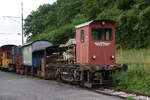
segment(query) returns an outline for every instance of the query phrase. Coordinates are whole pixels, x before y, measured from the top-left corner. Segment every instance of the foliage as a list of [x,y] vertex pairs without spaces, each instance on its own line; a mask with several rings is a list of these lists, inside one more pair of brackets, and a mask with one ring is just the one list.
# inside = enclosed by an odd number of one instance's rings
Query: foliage
[[121,47],[126,49],[135,48],[149,48],[150,46],[150,27],[149,29],[150,23],[150,4],[149,0],[89,0],[57,0],[56,2],[50,5],[51,4],[46,4],[42,5],[35,11],[31,12],[31,14],[25,19],[24,30],[25,34],[28,38],[29,41],[31,41],[39,39],[46,39],[51,40],[59,44],[66,42],[69,38],[75,37],[75,25],[80,24],[87,21],[97,19],[109,19],[114,20],[117,22],[116,27],[116,38],[117,48],[121,46]]
[[72,20],[72,24],[77,25],[85,22],[88,21],[88,18],[84,17],[86,16],[82,14],[77,14]]
[[135,0],[116,0],[116,4],[119,9],[126,10],[130,9],[132,5],[133,5]]
[[50,32],[47,32],[42,34],[36,35],[36,36],[32,38],[32,42],[33,41],[41,39],[51,40],[52,41],[56,44],[65,43],[68,39],[69,38],[73,38],[75,34],[75,30],[74,27],[73,29],[74,25],[68,24],[64,26],[54,30]]
[[117,20],[117,19],[120,14],[121,12],[122,14],[122,11],[116,8],[110,8],[112,9],[107,9],[103,10],[99,15],[98,13],[97,19],[104,19]]
[[150,61],[149,63],[150,57],[150,52],[149,52],[150,50],[146,49],[137,50],[133,49],[134,50],[124,50],[126,51],[118,50],[117,53],[117,58],[116,56],[117,63],[124,63],[128,64],[128,70],[125,72],[119,72],[114,75],[115,84],[117,89],[123,88],[126,89],[142,93],[145,93],[150,94],[150,83],[149,85],[150,79],[150,71],[149,73],[150,67]]
[[83,13],[90,19],[94,19],[96,17],[100,10],[99,3],[99,1],[97,0],[89,0],[91,1],[87,0],[82,0],[82,10],[81,8],[82,13]]

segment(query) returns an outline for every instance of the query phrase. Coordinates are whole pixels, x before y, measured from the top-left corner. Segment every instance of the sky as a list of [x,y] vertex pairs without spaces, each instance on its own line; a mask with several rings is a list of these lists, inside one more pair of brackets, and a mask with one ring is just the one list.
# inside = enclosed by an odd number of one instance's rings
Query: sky
[[[57,0],[1,0],[0,3],[0,46],[8,44],[20,45],[22,44],[21,27],[21,2],[23,2],[23,9],[24,19],[33,11],[35,11],[40,5],[49,3],[50,4],[54,3]],[[11,18],[8,16],[11,16],[15,18]],[[27,38],[23,39],[26,40],[26,39]]]

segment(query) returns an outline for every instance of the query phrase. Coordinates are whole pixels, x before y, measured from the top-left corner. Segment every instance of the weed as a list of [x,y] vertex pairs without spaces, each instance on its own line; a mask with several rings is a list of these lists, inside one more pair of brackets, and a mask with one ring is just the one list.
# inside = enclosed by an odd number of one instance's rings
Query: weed
[[125,100],[135,100],[131,97],[129,97]]
[[39,80],[41,78],[31,76],[23,75],[18,75],[22,78],[27,78],[35,80]]

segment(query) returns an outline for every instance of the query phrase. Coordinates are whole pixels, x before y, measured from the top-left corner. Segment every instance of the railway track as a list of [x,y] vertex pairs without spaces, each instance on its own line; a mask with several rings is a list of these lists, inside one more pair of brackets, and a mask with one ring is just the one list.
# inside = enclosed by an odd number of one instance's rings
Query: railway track
[[136,92],[130,90],[122,89],[121,89],[117,91],[114,90],[109,88],[105,88],[102,90],[96,90],[98,89],[92,90],[95,92],[107,95],[114,96],[124,99],[131,98],[134,100],[150,100],[150,95]]
[[[113,89],[111,88],[113,87],[104,86],[104,88],[102,89],[92,89],[84,87],[81,87],[77,85],[73,84],[68,83],[70,84],[68,85],[70,85],[80,88],[90,91],[100,94],[106,95],[109,96],[117,97],[121,99],[126,100],[129,98],[132,98],[134,100],[150,100],[150,95],[142,93],[135,92],[130,90],[124,89],[120,89],[117,91]],[[69,82],[65,83],[67,82],[62,82],[65,84],[69,84],[67,83]]]

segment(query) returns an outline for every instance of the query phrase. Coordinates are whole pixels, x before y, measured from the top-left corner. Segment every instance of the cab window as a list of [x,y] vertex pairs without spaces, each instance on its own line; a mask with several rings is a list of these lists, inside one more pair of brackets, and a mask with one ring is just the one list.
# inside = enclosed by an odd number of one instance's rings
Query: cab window
[[109,41],[113,39],[112,30],[111,28],[94,28],[96,27],[92,28],[92,40],[108,40]]
[[81,30],[80,35],[80,40],[83,44],[84,40],[84,30]]

